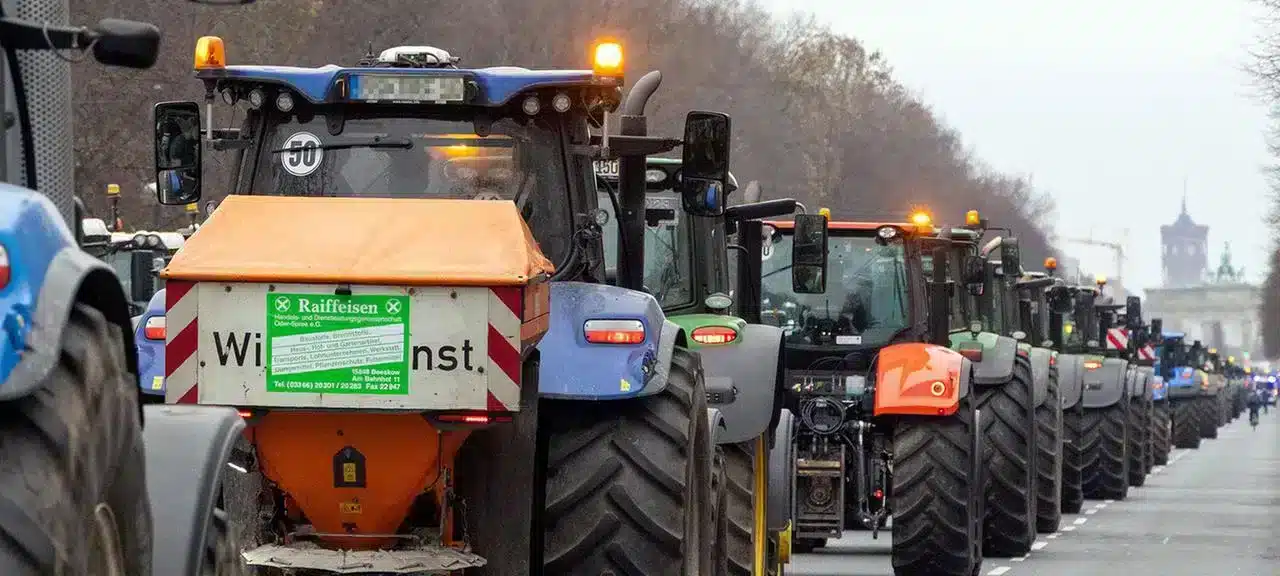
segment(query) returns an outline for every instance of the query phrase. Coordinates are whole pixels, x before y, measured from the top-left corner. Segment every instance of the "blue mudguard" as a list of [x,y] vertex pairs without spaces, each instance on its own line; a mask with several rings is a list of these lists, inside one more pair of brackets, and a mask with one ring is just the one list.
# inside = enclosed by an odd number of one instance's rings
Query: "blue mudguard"
[[[673,350],[681,336],[681,328],[666,319],[653,295],[608,285],[573,282],[552,282],[550,296],[551,314],[549,329],[538,344],[540,358],[539,391],[543,398],[593,400],[630,398],[655,394],[666,387]],[[645,340],[638,344],[595,344],[586,341],[584,326],[588,320],[639,320],[645,327]]]
[[1166,389],[1167,393],[1170,398],[1179,398],[1191,396],[1196,396],[1199,392],[1199,387],[1195,377],[1195,370],[1191,367],[1174,367],[1171,371],[1173,377],[1166,381]]
[[135,340],[138,354],[140,391],[144,394],[157,397],[163,401],[165,391],[165,337],[149,338],[146,332],[146,326],[154,319],[165,320],[165,290],[161,289],[154,294],[148,303],[146,311],[140,316],[135,329]]
[[[60,356],[63,330],[72,308],[78,302],[94,307],[125,333],[125,340],[131,340],[132,332],[127,303],[122,287],[109,266],[80,250],[72,233],[53,204],[40,193],[0,183],[0,246],[4,251],[7,279],[0,283],[0,402],[25,397],[42,384]],[[137,358],[131,342],[126,342],[126,368],[136,374]]]

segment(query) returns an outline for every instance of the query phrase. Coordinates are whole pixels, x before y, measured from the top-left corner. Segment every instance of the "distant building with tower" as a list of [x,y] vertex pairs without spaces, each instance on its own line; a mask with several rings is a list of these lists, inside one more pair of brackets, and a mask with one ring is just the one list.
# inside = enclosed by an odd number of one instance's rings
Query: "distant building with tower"
[[1180,213],[1172,224],[1161,226],[1163,285],[1170,288],[1197,286],[1203,283],[1208,269],[1207,243],[1209,227],[1194,223],[1187,210],[1187,200],[1184,194]]
[[1180,212],[1172,224],[1161,226],[1163,287],[1145,289],[1144,315],[1147,319],[1159,317],[1163,319],[1165,330],[1186,333],[1188,341],[1200,340],[1208,347],[1217,348],[1229,355],[1262,360],[1259,316],[1260,288],[1245,282],[1244,271],[1233,266],[1229,242],[1225,244],[1216,269],[1209,269],[1208,226],[1195,223],[1189,213],[1184,195]]

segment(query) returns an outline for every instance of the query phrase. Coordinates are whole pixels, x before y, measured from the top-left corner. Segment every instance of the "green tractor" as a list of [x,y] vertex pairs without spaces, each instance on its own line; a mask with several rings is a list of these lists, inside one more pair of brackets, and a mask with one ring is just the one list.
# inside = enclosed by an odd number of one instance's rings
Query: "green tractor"
[[[1050,387],[1050,350],[1027,344],[1015,300],[1017,273],[1005,277],[1002,270],[1020,270],[1020,255],[1016,239],[1004,235],[979,246],[988,227],[975,211],[970,211],[964,228],[941,228],[936,239],[951,243],[951,268],[957,271],[957,283],[965,287],[952,292],[953,325],[960,326],[950,334],[950,347],[973,361],[977,408],[982,412],[981,426],[989,460],[983,528],[983,554],[993,557],[1018,557],[1029,553],[1039,527],[1048,528],[1053,520],[1039,521],[1037,495],[1040,481],[1036,470],[1040,450],[1037,437],[1038,407],[1046,403]],[[1001,252],[997,262],[987,261],[997,249]]]
[[[681,209],[681,195],[676,187],[681,173],[681,160],[652,157],[645,162],[644,286],[662,306],[665,314],[688,334],[690,348],[699,351],[706,376],[709,404],[723,415],[715,435],[723,454],[717,478],[728,483],[727,490],[719,490],[717,522],[726,523],[727,541],[717,545],[717,554],[727,560],[716,568],[715,576],[781,576],[790,557],[789,492],[768,493],[774,476],[784,474],[786,459],[772,459],[769,451],[779,449],[773,435],[780,423],[790,427],[790,414],[781,409],[780,366],[782,330],[759,323],[758,306],[734,303],[734,294],[759,294],[759,240],[754,251],[729,245],[727,238],[747,221],[793,213],[798,203],[790,199],[746,203],[731,207],[721,217],[693,217]],[[599,204],[603,209],[606,261],[617,261],[616,194],[619,169],[617,161],[596,161],[595,166]],[[733,270],[751,269],[740,260],[755,256],[754,274],[734,275]],[[728,192],[738,191],[737,180],[730,174]],[[739,254],[739,260],[730,259],[731,249]],[[748,187],[743,196],[753,196],[753,187]]]

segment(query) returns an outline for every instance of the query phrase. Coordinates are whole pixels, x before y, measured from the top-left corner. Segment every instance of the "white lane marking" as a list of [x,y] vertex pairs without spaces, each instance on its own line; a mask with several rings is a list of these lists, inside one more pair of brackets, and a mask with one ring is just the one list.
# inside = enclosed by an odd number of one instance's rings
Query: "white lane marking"
[[1170,536],[1167,536],[1163,539],[1162,544],[1166,544],[1169,542],[1170,538]]
[[1154,467],[1150,473],[1151,474],[1153,475],[1158,474],[1164,470],[1164,466],[1156,466],[1158,467]]
[[1060,533],[1054,533],[1047,535],[1048,540],[1049,539],[1057,539],[1060,535]]
[[1097,513],[1098,509],[1094,508],[1095,509],[1090,509],[1083,512],[1087,515],[1092,515],[1096,513]]
[[1076,530],[1076,526],[1067,526],[1060,529],[1064,532],[1069,532],[1074,531]]
[[986,574],[989,576],[998,576],[1002,575],[1011,570],[1011,567],[1005,566],[1001,566],[991,570]]
[[1081,525],[1085,524],[1088,520],[1087,518],[1078,518],[1074,520],[1074,524],[1077,525]]
[[1025,556],[1016,558],[1011,558],[1010,561],[1013,562],[1022,562],[1026,560],[1029,556],[1029,555]]
[[1095,508],[1100,509],[1106,508],[1108,504],[1104,502],[1097,505]]
[[1104,500],[1103,504],[1108,504],[1115,503],[1115,500],[1113,499],[1106,499],[1108,500]]
[[1033,551],[1036,550],[1040,550],[1046,547],[1048,543],[1043,541],[1038,541],[1034,543],[1031,547]]

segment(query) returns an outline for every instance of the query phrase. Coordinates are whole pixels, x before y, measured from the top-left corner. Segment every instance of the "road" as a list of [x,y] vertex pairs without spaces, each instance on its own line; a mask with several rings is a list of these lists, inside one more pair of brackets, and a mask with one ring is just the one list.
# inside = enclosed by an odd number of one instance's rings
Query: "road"
[[[1274,408],[1254,432],[1247,424],[1247,414],[1219,430],[1219,439],[1205,440],[1199,450],[1175,450],[1169,465],[1155,468],[1143,488],[1133,488],[1124,502],[1087,501],[1083,514],[1064,516],[1061,532],[1040,536],[1028,558],[985,560],[981,574],[992,576],[1072,576],[1112,574],[1128,576],[1274,576],[1280,573],[1280,418]],[[823,549],[794,558],[787,572],[789,576],[892,576],[887,533],[873,541],[868,533],[855,533]]]

